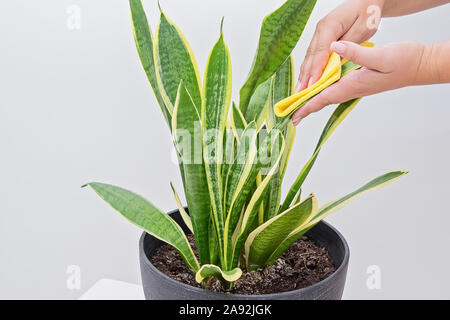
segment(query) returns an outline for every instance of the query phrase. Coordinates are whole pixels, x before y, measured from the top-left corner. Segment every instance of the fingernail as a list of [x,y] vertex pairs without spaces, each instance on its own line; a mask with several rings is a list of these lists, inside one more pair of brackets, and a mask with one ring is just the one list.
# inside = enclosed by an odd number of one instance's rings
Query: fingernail
[[297,126],[300,122],[302,119],[300,116],[299,118],[297,118],[294,120],[293,121],[294,126]]
[[300,80],[299,80],[296,85],[295,90],[295,92],[299,92],[302,86],[302,84]]
[[331,50],[336,52],[337,54],[341,55],[345,53],[346,49],[346,45],[341,42],[333,42],[330,47]]
[[294,115],[292,118],[292,121],[295,126],[299,124],[299,123],[302,119],[302,117],[298,115]]

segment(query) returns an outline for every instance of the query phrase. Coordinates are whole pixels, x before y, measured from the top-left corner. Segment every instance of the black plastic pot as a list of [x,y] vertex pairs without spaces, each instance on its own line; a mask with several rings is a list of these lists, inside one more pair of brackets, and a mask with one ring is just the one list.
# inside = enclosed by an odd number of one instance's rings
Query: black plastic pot
[[[143,288],[146,299],[153,300],[256,300],[339,300],[342,296],[345,284],[349,258],[349,248],[343,236],[333,227],[325,222],[321,222],[307,233],[308,237],[327,249],[336,267],[336,271],[329,277],[309,287],[282,293],[259,295],[244,295],[217,293],[191,286],[177,281],[167,276],[154,267],[149,260],[155,250],[163,244],[163,242],[144,232],[141,237],[139,243],[140,264]],[[190,233],[188,229],[183,222],[178,210],[174,210],[168,214],[183,228],[186,233]]]

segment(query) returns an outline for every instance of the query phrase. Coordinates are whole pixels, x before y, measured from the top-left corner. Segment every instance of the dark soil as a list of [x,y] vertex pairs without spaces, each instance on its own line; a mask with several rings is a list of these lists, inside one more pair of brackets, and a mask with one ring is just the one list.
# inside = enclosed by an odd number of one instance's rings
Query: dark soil
[[[332,260],[329,255],[327,250],[304,236],[296,242],[277,260],[275,264],[258,271],[247,272],[243,269],[243,276],[237,281],[232,289],[228,291],[224,289],[219,281],[213,280],[208,283],[206,289],[217,292],[226,292],[236,294],[245,294],[252,295],[276,293],[284,292],[306,287],[314,284],[330,276],[335,270]],[[172,247],[168,245],[164,245],[157,249],[151,258],[151,263],[159,270],[171,278],[192,286],[202,288],[196,281],[193,274],[185,265],[179,253]],[[195,246],[192,234],[187,237],[195,252]]]

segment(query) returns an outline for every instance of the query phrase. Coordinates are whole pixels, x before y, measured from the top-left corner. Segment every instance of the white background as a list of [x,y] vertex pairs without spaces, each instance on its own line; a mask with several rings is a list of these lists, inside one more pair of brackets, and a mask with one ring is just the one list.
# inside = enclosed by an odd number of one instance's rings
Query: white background
[[[108,182],[128,188],[146,196],[163,210],[176,208],[169,186],[171,180],[181,190],[178,168],[171,160],[171,142],[169,134],[137,56],[131,32],[128,1],[110,0],[14,0],[0,3],[0,298],[77,298],[99,278],[111,278],[136,283],[140,282],[137,243],[140,231],[124,220],[90,190],[79,188],[83,183],[94,181]],[[450,275],[449,239],[450,213],[448,209],[449,185],[450,85],[408,88],[365,98],[326,144],[305,186],[305,192],[314,191],[322,203],[349,192],[377,175],[393,170],[406,169],[410,174],[386,188],[364,196],[328,219],[345,235],[352,249],[345,298],[375,299],[408,298],[449,298]],[[225,15],[224,33],[233,61],[234,98],[245,79],[254,55],[262,18],[281,4],[282,0],[252,0],[202,1],[160,0],[167,15],[182,29],[193,48],[202,73],[211,47],[218,37],[220,18]],[[384,20],[380,30],[373,40],[379,45],[394,41],[409,40],[430,43],[449,39],[450,9],[449,5],[411,16]],[[284,187],[285,191],[310,155],[332,107],[308,118],[300,125]],[[297,68],[301,62],[317,21],[341,1],[320,0],[294,53]],[[369,290],[366,286],[368,265],[379,265],[382,272],[382,290]],[[68,290],[66,269],[70,264],[81,267],[81,290]],[[67,9],[72,4],[81,8],[81,30],[69,30]],[[145,0],[144,4],[154,31],[158,16],[157,1]]]

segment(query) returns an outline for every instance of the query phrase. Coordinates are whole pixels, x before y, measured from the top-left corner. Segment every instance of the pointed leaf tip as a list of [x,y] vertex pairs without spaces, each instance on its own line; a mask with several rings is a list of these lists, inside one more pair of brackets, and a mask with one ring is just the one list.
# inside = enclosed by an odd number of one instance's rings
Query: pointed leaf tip
[[161,14],[163,14],[163,12],[161,8],[160,1],[157,2],[158,6],[159,9]]
[[189,269],[196,273],[200,267],[198,261],[193,251],[185,234],[179,224],[163,211],[153,205],[150,201],[135,193],[126,189],[112,185],[94,182],[89,184],[98,195],[113,208],[121,214],[125,218],[151,235],[167,243],[175,248],[181,255]]
[[223,16],[221,20],[220,29],[221,36],[223,34],[223,30],[224,16]]

